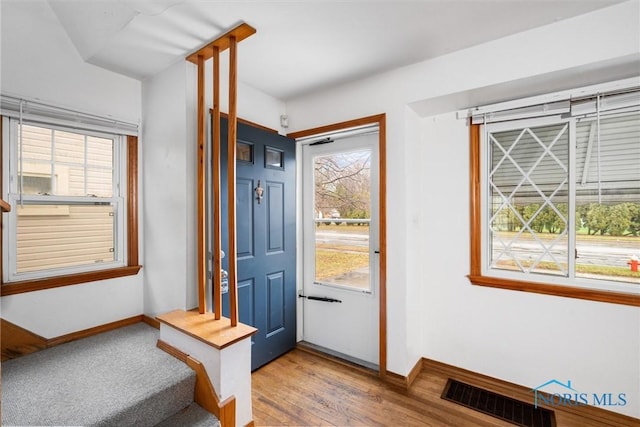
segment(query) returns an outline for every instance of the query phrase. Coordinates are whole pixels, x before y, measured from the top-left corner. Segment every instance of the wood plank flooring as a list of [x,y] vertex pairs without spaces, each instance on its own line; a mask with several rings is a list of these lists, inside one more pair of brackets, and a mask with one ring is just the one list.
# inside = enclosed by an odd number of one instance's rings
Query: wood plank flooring
[[409,391],[384,383],[372,375],[300,350],[296,349],[253,373],[253,413],[255,426],[288,426],[295,425],[310,426],[401,426],[512,426],[510,424],[440,399],[446,378],[434,378],[421,372]]
[[[370,373],[301,350],[296,349],[252,373],[253,388],[252,397],[254,422],[256,426],[429,426],[437,427],[496,426],[513,426],[498,419],[444,400],[439,397],[448,378],[445,374],[423,369],[417,377],[409,391],[383,382]],[[556,410],[557,427],[617,425],[589,420],[577,415]]]

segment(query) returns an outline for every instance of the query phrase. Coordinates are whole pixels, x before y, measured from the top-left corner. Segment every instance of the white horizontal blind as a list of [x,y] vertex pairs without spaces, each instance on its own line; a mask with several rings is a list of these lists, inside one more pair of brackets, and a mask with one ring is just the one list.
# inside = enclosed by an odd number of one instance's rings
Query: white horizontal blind
[[559,101],[511,109],[507,110],[483,112],[480,108],[472,114],[472,123],[477,124],[492,123],[504,121],[509,121],[528,118],[532,118],[559,115],[570,112],[570,105],[569,101]]
[[[571,117],[596,115],[598,111],[602,114],[607,114],[625,112],[638,111],[640,106],[640,87],[626,91],[617,93],[604,94],[600,96],[592,96],[585,99],[573,100],[571,104]],[[600,105],[597,105],[598,101]]]
[[[483,124],[551,116],[574,117],[585,117],[598,114],[607,115],[625,112],[633,112],[640,111],[640,87],[634,87],[613,92],[598,93],[582,96],[578,99],[567,99],[507,109],[499,109],[499,106],[488,106],[472,108],[468,113],[471,118],[473,124]],[[597,105],[599,100],[599,108]]]
[[[604,117],[600,120],[598,137],[598,121],[593,118],[581,120],[576,124],[576,195],[583,203],[590,202],[621,203],[627,202],[640,203],[640,113],[632,113],[618,116]],[[596,196],[599,192],[600,200]]]
[[137,123],[133,123],[128,121],[110,117],[106,117],[82,112],[67,108],[56,106],[39,101],[12,96],[11,95],[0,95],[0,114],[7,117],[16,118],[20,118],[22,108],[22,119],[30,122],[51,125],[56,125],[83,131],[94,131],[111,133],[116,134],[137,136],[139,127]]
[[[575,140],[576,152],[575,157],[576,178],[575,187],[576,195],[584,202],[598,202],[598,192],[601,196],[600,201],[608,203],[640,202],[638,191],[640,187],[640,112],[613,116],[605,116],[600,120],[598,140],[598,121],[593,117],[581,119],[577,121]],[[552,151],[555,157],[544,156],[531,172],[531,177],[542,190],[552,191],[556,183],[563,179],[567,172],[557,167],[558,163],[569,164],[568,135],[561,144],[557,144]],[[520,141],[516,149],[510,150],[509,155],[514,162],[520,165],[530,166],[542,149],[527,132],[518,138],[522,128],[518,127],[492,136],[500,141]],[[519,182],[520,172],[508,162],[505,166],[498,169],[492,177],[494,184],[505,191]],[[535,128],[536,136],[547,143],[564,125],[566,120],[556,124]],[[511,148],[505,144],[505,149]]]

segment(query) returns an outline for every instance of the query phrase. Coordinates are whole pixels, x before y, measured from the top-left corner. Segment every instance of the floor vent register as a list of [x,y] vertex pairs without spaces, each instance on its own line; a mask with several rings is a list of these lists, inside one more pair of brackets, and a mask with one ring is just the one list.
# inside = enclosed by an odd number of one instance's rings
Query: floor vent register
[[454,380],[449,379],[442,393],[442,398],[511,423],[518,426],[535,427],[556,427],[554,412],[544,408],[535,408],[534,405],[517,400],[489,391]]

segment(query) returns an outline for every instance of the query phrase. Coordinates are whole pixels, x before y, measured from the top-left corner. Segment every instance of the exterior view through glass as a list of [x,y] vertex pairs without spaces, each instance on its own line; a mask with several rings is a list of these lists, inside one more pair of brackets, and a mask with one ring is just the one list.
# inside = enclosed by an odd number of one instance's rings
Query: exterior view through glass
[[315,249],[315,283],[358,289],[364,291],[371,291],[370,268],[370,231],[371,209],[371,151],[367,149],[314,157],[313,162],[314,169]]
[[572,118],[541,126],[524,125],[508,130],[488,133],[488,222],[490,268],[528,273],[610,280],[640,284],[640,277],[631,264],[640,254],[640,113],[605,116],[599,120],[593,117],[578,119]]

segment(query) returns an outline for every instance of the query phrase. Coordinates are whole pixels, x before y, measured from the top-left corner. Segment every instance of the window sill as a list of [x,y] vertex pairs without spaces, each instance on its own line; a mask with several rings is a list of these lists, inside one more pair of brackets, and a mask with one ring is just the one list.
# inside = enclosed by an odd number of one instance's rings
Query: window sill
[[513,280],[477,275],[468,275],[470,282],[475,285],[527,292],[581,299],[618,304],[634,306],[640,306],[640,295],[635,295],[626,293],[610,291],[589,289],[565,286]]
[[136,275],[143,266],[135,265],[105,270],[89,272],[77,274],[17,282],[3,283],[0,287],[0,296],[5,296],[48,289],[65,286],[129,276]]

